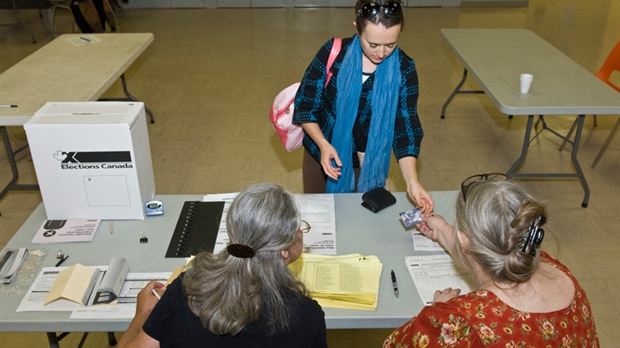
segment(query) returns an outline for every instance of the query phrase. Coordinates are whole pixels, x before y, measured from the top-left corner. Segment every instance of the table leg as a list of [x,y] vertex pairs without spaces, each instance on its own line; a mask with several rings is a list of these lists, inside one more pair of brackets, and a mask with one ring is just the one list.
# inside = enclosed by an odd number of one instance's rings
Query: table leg
[[516,173],[517,169],[523,164],[526,156],[530,141],[531,131],[533,124],[534,115],[529,115],[521,155],[510,168],[506,173],[506,175],[512,178],[555,178],[578,177],[584,189],[585,193],[584,199],[582,203],[582,207],[587,207],[590,194],[590,191],[584,175],[577,158],[579,144],[584,122],[585,115],[579,115],[576,130],[571,157],[576,173]]
[[460,89],[465,82],[468,74],[467,69],[464,69],[463,76],[461,80],[444,104],[442,108],[441,115],[441,119],[445,119],[445,112],[448,105],[452,100],[456,94],[477,94],[484,93],[484,91],[478,90],[471,90],[461,91]]
[[0,126],[0,133],[3,139],[7,155],[8,160],[12,171],[13,176],[11,180],[0,193],[0,200],[11,190],[38,190],[39,186],[34,184],[28,185],[16,184],[18,177],[18,169],[15,160],[14,156],[21,151],[28,147],[27,144],[15,151],[13,151],[6,130],[6,126]]
[[115,346],[117,344],[117,340],[116,340],[114,332],[107,332],[108,340],[108,344],[111,346]]
[[[32,38],[32,42],[35,43],[37,42],[33,33],[23,20],[19,14],[17,8],[15,0],[12,0],[12,4],[14,13],[16,17],[21,24],[28,32]],[[13,26],[19,26],[16,24],[14,25],[10,25]],[[5,25],[9,25],[11,24],[7,24]]]
[[590,194],[590,191],[584,175],[578,161],[577,156],[581,134],[585,120],[585,115],[578,115],[578,123],[575,135],[573,142],[573,147],[571,155],[573,164],[574,165],[585,192],[584,199],[582,203],[582,207],[586,208],[588,206],[588,202]]
[[521,155],[517,160],[510,168],[506,173],[506,176],[513,177],[516,171],[521,165],[526,157],[527,151],[529,147],[531,131],[533,123],[534,115],[529,115],[528,117],[526,129]]
[[[124,75],[123,73],[120,77],[121,79],[123,90],[127,97],[127,98],[120,99],[116,98],[102,98],[98,100],[102,101],[125,101],[127,100],[139,102],[136,98],[131,95],[128,90],[126,80]],[[150,121],[151,124],[155,123],[153,114],[152,113],[149,108],[145,106],[145,112],[149,115]]]
[[[59,341],[71,333],[65,332],[59,335],[54,332],[48,332],[46,333],[50,347],[51,348],[60,348]],[[117,343],[115,336],[113,332],[107,332],[108,340],[108,344],[111,346],[115,346]],[[83,347],[88,336],[89,332],[84,332],[80,341],[77,348],[81,348]]]
[[48,341],[50,348],[60,348],[59,342],[59,338],[56,334],[55,332],[48,332],[46,333],[48,340]]
[[[139,101],[133,97],[129,92],[127,87],[126,80],[124,76],[124,74],[122,74],[121,77],[122,84],[124,92],[129,99],[133,101]],[[151,124],[152,122],[152,125],[155,121],[154,122],[154,117],[152,113],[146,105],[145,106],[145,110],[149,116]]]
[[619,118],[612,128],[612,129],[610,133],[606,139],[604,143],[596,157],[591,167],[592,168],[594,169],[602,156],[604,152],[605,152],[611,141],[620,124],[620,118]]

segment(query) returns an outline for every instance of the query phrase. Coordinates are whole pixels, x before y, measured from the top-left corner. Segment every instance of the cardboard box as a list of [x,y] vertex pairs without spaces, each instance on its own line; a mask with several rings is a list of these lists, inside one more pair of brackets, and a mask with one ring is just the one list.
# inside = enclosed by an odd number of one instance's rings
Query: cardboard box
[[139,102],[53,102],[45,105],[24,125],[48,220],[89,219],[145,219],[144,203],[154,198],[155,185],[144,104]]

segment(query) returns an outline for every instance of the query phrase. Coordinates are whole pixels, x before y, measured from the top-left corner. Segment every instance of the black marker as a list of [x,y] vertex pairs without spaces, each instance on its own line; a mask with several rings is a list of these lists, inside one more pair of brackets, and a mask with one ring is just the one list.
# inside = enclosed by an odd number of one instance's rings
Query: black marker
[[398,285],[397,282],[395,274],[393,270],[391,272],[391,276],[394,293],[397,298],[399,295]]

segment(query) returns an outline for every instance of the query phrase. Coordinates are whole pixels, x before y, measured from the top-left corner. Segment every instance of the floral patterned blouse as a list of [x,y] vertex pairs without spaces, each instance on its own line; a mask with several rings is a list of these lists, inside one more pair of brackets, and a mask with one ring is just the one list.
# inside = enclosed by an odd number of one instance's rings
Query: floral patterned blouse
[[513,348],[518,347],[599,347],[598,337],[589,302],[584,291],[566,267],[542,251],[540,260],[551,264],[569,276],[575,286],[575,294],[571,305],[564,309],[547,313],[528,313],[517,310],[507,305],[490,291],[480,290],[456,297],[444,303],[438,303],[425,307],[418,315],[396,330],[385,340],[384,347],[478,347],[487,346]]

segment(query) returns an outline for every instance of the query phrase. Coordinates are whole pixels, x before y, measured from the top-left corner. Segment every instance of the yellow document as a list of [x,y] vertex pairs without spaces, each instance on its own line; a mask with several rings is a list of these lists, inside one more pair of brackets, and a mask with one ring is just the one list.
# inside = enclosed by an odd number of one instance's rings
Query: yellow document
[[375,310],[377,306],[378,295],[382,264],[376,256],[366,256],[359,254],[352,254],[340,256],[332,256],[303,253],[300,258],[288,266],[291,270],[306,286],[315,300],[323,307]]

